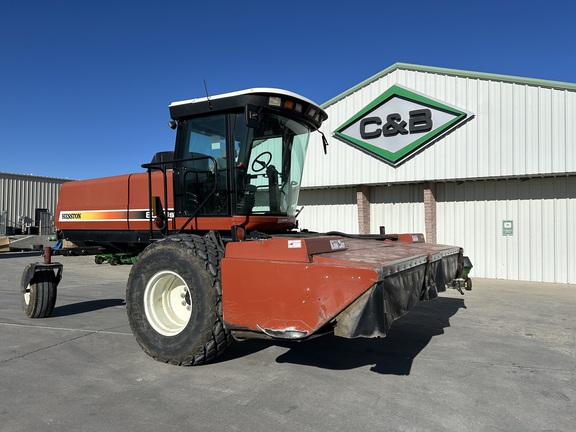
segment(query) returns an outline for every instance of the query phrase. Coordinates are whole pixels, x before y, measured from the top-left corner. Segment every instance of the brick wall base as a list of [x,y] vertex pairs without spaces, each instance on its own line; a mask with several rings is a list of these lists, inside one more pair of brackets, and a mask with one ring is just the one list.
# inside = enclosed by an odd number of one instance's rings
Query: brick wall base
[[359,226],[359,234],[370,234],[370,187],[367,185],[359,185],[357,188],[356,199],[357,197],[358,224]]
[[431,182],[425,182],[424,185],[423,198],[425,215],[425,219],[426,241],[430,243],[436,243],[437,226],[436,223],[436,184]]

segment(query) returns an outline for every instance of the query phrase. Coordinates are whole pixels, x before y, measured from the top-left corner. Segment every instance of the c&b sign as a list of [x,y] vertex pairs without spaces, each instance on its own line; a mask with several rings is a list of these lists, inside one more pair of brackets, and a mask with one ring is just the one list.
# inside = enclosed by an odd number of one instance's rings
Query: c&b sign
[[395,85],[338,128],[334,133],[336,137],[381,159],[393,166],[399,165],[446,133],[471,115],[465,111],[451,106],[400,86]]

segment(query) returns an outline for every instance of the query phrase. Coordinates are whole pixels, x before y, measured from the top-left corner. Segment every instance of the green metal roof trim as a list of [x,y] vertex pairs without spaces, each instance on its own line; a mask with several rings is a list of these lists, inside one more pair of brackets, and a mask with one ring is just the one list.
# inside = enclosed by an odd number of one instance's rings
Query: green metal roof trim
[[439,74],[445,75],[503,82],[529,85],[556,89],[576,91],[576,84],[556,81],[529,78],[513,76],[453,69],[418,65],[403,63],[396,63],[391,66],[365,80],[353,87],[320,105],[324,109],[362,88],[368,85],[386,75],[391,73],[396,70],[402,69],[412,71]]

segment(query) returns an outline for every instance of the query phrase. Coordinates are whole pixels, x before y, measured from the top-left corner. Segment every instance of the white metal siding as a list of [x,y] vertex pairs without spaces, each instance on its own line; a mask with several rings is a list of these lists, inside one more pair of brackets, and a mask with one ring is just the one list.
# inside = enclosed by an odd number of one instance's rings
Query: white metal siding
[[317,232],[337,231],[355,234],[359,232],[358,225],[358,218],[356,202],[356,188],[341,188],[339,189],[307,190],[301,190],[299,198],[299,206],[304,206],[304,208],[298,217],[299,224],[299,228]]
[[425,222],[423,198],[423,189],[422,185],[416,184],[408,185],[385,186],[373,188],[370,199],[371,203],[371,221],[370,233],[379,233],[381,225],[385,227],[386,233],[425,233]]
[[[379,233],[380,226],[384,226],[387,233],[425,232],[424,206],[422,202],[423,190],[422,185],[413,184],[407,185],[385,186],[372,188],[370,193],[371,233]],[[298,218],[300,227],[319,232],[338,231],[349,233],[358,233],[358,208],[356,204],[356,188],[340,188],[338,189],[304,190],[300,193],[299,205],[303,205],[304,209]]]
[[303,187],[316,187],[403,182],[521,176],[576,172],[576,131],[573,120],[576,113],[576,91],[548,88],[535,85],[440,74],[413,70],[397,69],[325,108],[329,117],[321,129],[328,135],[394,84],[399,84],[431,97],[474,113],[475,117],[441,139],[397,168],[391,167],[379,160],[333,138],[329,140],[328,156],[323,154],[321,141],[315,133],[311,140],[303,180]]
[[7,226],[16,226],[20,216],[27,216],[34,220],[36,208],[46,208],[50,213],[54,214],[61,185],[68,180],[51,178],[21,175],[5,173],[0,173],[0,212],[7,212]]
[[[482,277],[576,284],[576,229],[574,225],[576,218],[576,176],[551,178],[534,178],[526,181],[510,180],[468,182],[463,184],[447,183],[437,185],[437,238],[439,243],[461,245],[474,264],[473,276]],[[502,223],[505,219],[513,221],[513,236],[503,236]]]

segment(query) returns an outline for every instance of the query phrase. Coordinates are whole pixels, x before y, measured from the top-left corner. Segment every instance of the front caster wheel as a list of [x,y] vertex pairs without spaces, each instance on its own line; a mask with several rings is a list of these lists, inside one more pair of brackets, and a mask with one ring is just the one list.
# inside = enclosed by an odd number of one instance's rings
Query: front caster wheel
[[44,318],[49,316],[54,309],[57,295],[57,289],[58,281],[52,269],[44,269],[36,270],[30,278],[29,270],[32,265],[28,265],[23,272],[20,291],[21,295],[21,305],[26,315],[31,318]]

